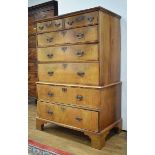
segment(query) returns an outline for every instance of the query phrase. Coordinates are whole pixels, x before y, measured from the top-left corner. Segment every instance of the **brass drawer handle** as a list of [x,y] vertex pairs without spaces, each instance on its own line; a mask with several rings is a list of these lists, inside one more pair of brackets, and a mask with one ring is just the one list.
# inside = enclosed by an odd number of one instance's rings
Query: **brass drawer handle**
[[54,72],[53,71],[49,71],[48,74],[49,76],[53,76]]
[[82,57],[84,55],[84,51],[79,50],[79,51],[76,52],[76,54],[78,57]]
[[52,52],[50,55],[48,52],[47,56],[48,58],[52,58],[53,56]]
[[71,26],[74,22],[75,21],[68,21],[67,24]]
[[80,16],[76,18],[76,21],[79,22],[83,20],[84,20],[85,16]]
[[62,88],[63,93],[64,92],[67,92],[67,88]]
[[37,27],[41,30],[43,30],[44,26],[43,25],[41,26]]
[[83,100],[83,96],[81,95],[77,95],[76,98],[78,101],[82,101]]
[[77,33],[76,36],[79,40],[80,39],[84,38],[84,33]]
[[61,23],[55,23],[56,28],[57,27],[60,27]]
[[47,113],[51,115],[53,114],[53,111],[51,110],[47,110]]
[[50,97],[54,96],[54,93],[48,92],[48,96]]
[[49,41],[49,43],[53,41],[54,38],[50,37],[52,38],[48,38],[46,39],[48,43]]
[[84,72],[77,72],[77,75],[82,77],[86,74]]
[[91,16],[87,18],[89,22],[92,22],[94,19],[95,18]]
[[61,49],[65,52],[67,49],[67,47],[62,47]]
[[83,119],[79,117],[75,117],[76,120],[80,122],[80,121],[84,120]]

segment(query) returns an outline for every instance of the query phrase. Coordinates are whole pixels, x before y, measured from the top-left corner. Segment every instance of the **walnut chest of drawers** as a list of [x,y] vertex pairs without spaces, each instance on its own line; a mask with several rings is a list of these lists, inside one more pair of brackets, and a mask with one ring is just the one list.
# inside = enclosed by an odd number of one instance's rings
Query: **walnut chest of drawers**
[[58,2],[53,0],[48,2],[33,6],[28,8],[28,93],[29,97],[37,98],[36,83],[34,83],[38,81],[37,72],[37,58],[36,41],[36,23],[39,19],[40,20],[52,17],[58,15]]
[[116,128],[120,132],[122,123],[121,116],[121,93],[120,70],[120,16],[101,7],[98,7],[89,9],[63,15],[44,20],[37,23],[37,47],[38,69],[38,76],[39,80],[37,84],[38,99],[37,108],[36,128],[42,130],[45,123],[52,123],[69,128],[81,131],[90,137],[91,141],[91,146],[97,149],[101,149],[104,145],[106,136],[112,128]]

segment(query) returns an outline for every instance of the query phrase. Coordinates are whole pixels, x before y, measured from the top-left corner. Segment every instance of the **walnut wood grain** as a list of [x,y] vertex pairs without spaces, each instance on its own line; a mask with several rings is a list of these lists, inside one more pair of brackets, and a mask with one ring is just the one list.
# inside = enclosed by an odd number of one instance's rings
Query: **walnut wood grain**
[[85,44],[81,44],[83,45],[78,45],[64,46],[50,47],[42,48],[38,48],[37,52],[38,60],[38,61],[43,62],[58,62],[62,61],[67,62],[72,61],[76,62],[81,61],[94,61],[99,59],[98,52],[98,44],[90,44],[89,46]]

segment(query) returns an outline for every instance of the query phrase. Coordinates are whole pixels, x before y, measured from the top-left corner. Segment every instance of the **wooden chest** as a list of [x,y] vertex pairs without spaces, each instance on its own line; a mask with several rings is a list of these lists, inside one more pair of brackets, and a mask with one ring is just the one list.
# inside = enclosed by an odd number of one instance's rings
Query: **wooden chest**
[[36,23],[39,19],[40,20],[52,17],[58,15],[58,5],[57,1],[50,1],[45,3],[44,3],[30,7],[28,9],[28,45],[28,96],[37,98],[36,85],[35,81],[36,82],[38,81],[37,72],[37,62],[36,37]]
[[122,123],[121,116],[121,93],[120,70],[120,16],[105,9],[100,7],[90,9],[71,13],[41,21],[37,23],[37,48],[38,70],[38,76],[39,80],[37,83],[37,87],[38,99],[36,125],[37,129],[43,129],[43,125],[48,122],[54,123],[62,126],[81,131],[90,137],[91,141],[91,146],[100,150],[104,145],[106,136],[112,128],[116,127],[120,132]]

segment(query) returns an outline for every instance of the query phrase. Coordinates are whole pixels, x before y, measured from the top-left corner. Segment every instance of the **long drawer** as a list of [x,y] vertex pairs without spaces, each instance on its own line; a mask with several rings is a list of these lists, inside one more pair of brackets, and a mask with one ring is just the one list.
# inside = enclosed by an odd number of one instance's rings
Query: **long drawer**
[[93,42],[97,41],[98,39],[97,26],[91,26],[87,27],[79,28],[67,30],[54,32],[39,34],[37,35],[38,39],[38,47],[42,47],[47,46],[58,44],[76,43]]
[[37,109],[37,113],[38,117],[44,119],[60,123],[67,125],[68,125],[82,129],[93,131],[95,131],[97,132],[99,127],[98,120],[98,112],[75,108],[63,106],[61,105],[57,105],[44,102],[39,102],[38,100]]
[[44,101],[54,102],[66,104],[70,104],[75,105],[88,107],[93,108],[99,108],[100,106],[100,90],[96,89],[82,88],[76,87],[69,87],[61,86],[51,85],[41,84],[37,84],[38,99]]
[[95,85],[99,85],[99,63],[52,63],[48,64],[38,64],[38,73],[39,81],[53,82],[64,83],[82,84]]
[[82,45],[78,45],[66,46],[50,47],[42,48],[38,48],[37,53],[38,61],[46,62],[49,61],[79,61],[84,60],[82,61],[94,60],[98,60],[98,44],[92,44],[86,45],[88,44],[84,44]]

